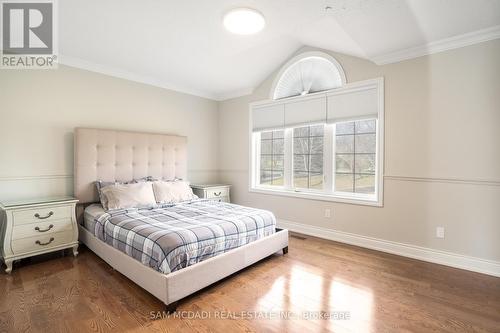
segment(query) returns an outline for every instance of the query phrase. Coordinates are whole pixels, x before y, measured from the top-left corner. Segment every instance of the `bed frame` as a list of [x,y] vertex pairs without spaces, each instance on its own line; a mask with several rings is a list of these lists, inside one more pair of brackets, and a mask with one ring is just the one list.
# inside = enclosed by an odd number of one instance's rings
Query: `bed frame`
[[[83,205],[99,201],[94,182],[98,180],[108,181],[136,179],[148,176],[169,179],[178,178],[187,179],[187,138],[180,136],[83,128],[76,128],[75,133],[75,152],[74,189],[76,197]],[[277,229],[275,234],[271,235],[196,264],[168,274],[163,274],[143,264],[100,240],[79,224],[79,240],[111,266],[159,299],[167,306],[167,312],[175,311],[178,301],[187,296],[216,282],[254,263],[279,251],[288,252],[288,231],[284,229]]]

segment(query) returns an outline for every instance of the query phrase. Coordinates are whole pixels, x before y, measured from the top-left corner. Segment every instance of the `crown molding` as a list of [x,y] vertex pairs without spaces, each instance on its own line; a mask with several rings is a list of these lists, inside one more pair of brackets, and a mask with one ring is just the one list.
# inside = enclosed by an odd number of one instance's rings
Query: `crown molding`
[[236,90],[228,93],[220,94],[216,95],[217,98],[215,99],[218,101],[223,101],[231,99],[249,95],[253,93],[255,89],[251,88],[246,88],[244,89]]
[[[153,86],[178,92],[192,95],[217,101],[222,101],[252,94],[254,90],[253,88],[247,88],[219,94],[196,90],[189,87],[184,87],[153,77],[138,74],[111,66],[104,65],[91,62],[78,58],[59,54],[58,58],[60,64],[106,75]],[[389,64],[463,47],[483,42],[500,38],[500,25],[444,39],[418,46],[387,53],[372,57],[369,59],[378,65]]]
[[387,53],[372,57],[369,59],[379,65],[383,65],[398,62],[445,51],[472,45],[483,42],[500,38],[500,25],[452,37],[443,39],[433,42],[415,47],[405,49]]
[[110,66],[90,62],[82,59],[59,54],[58,59],[58,63],[67,66],[85,70],[131,81],[145,84],[182,93],[213,100],[218,100],[217,95],[177,85],[152,77],[138,74],[125,70]]

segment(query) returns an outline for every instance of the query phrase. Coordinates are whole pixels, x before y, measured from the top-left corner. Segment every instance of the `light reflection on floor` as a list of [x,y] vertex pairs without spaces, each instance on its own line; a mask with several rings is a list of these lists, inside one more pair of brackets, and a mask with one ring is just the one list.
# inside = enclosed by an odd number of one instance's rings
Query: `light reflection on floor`
[[326,294],[329,295],[329,311],[350,311],[350,320],[346,321],[335,321],[334,323],[357,332],[369,332],[372,327],[372,321],[374,302],[373,292],[369,289],[365,288],[360,288],[338,278],[335,278],[329,282],[329,289]]
[[270,311],[274,312],[285,311],[293,312],[298,317],[288,320],[277,320],[273,323],[269,322],[270,326],[279,327],[287,332],[290,327],[300,328],[300,321],[305,319],[298,319],[306,313],[326,312],[330,313],[334,311],[349,312],[350,320],[309,319],[316,323],[318,332],[326,329],[342,332],[369,332],[372,328],[372,322],[374,299],[371,289],[363,286],[357,286],[336,277],[330,279],[327,270],[301,264],[296,264],[287,272],[283,272],[282,276],[276,279],[269,288],[268,292],[259,299],[257,307],[263,311]]

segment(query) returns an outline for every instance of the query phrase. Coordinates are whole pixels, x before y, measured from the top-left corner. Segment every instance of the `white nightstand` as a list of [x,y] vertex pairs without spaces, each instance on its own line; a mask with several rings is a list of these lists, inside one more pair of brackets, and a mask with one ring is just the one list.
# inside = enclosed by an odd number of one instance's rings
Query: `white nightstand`
[[224,184],[204,184],[202,185],[192,184],[191,187],[193,191],[198,197],[203,198],[215,200],[221,202],[230,202],[230,185]]
[[78,229],[75,216],[75,207],[78,199],[68,197],[62,198],[46,198],[42,199],[0,203],[0,221],[1,231],[0,248],[2,257],[7,267],[5,271],[9,274],[12,270],[12,264],[14,260],[72,247],[74,256],[78,255]]

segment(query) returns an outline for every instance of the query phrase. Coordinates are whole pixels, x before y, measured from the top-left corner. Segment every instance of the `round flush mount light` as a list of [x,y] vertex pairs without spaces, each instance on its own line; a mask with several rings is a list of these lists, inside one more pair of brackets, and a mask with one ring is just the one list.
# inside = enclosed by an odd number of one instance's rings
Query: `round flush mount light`
[[246,35],[254,34],[260,31],[264,28],[265,24],[265,20],[263,15],[259,12],[253,9],[247,8],[238,8],[230,11],[225,14],[223,20],[224,27],[230,32],[235,34]]

